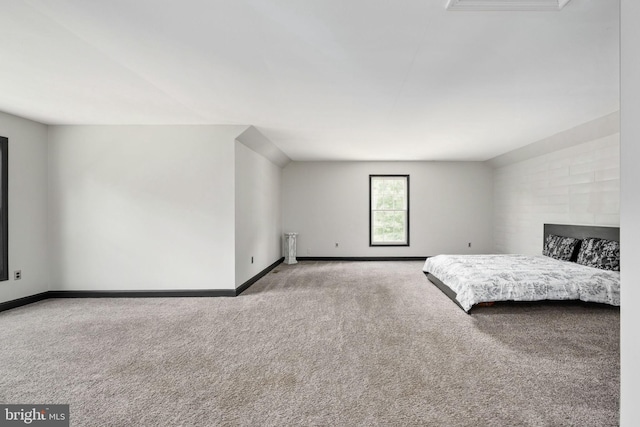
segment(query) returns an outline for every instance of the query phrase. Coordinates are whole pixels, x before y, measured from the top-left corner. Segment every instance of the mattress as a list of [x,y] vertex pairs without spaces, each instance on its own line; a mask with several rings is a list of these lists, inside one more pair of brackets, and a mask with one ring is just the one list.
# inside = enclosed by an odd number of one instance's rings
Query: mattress
[[577,300],[602,303],[620,306],[620,272],[604,270],[542,256],[514,255],[440,255],[428,258],[423,267],[424,272],[432,274],[457,294],[456,299],[464,310],[468,312],[473,305],[483,302],[512,301],[567,300]]

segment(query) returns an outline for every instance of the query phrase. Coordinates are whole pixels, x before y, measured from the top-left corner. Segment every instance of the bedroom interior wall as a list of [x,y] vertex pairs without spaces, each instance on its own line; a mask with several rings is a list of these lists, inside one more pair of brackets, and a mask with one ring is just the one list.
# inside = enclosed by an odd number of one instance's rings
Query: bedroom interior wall
[[[49,278],[49,267],[47,239],[47,125],[0,112],[0,135],[9,138],[9,171],[8,184],[9,188],[8,201],[9,228],[8,232],[9,242],[9,280],[0,282],[0,303],[48,291]],[[22,278],[16,281],[12,275],[15,270],[22,270]]]
[[640,244],[640,199],[638,195],[638,183],[640,183],[640,169],[637,165],[640,161],[640,120],[640,78],[640,58],[637,54],[640,44],[640,27],[636,24],[640,18],[640,3],[636,0],[622,0],[621,5],[621,227],[621,374],[620,426],[625,427],[635,426],[640,415],[640,407],[637,403],[640,392],[640,336],[638,332],[639,316],[634,302],[640,300],[640,289],[637,285],[640,279]]
[[[491,224],[493,212],[492,169],[482,162],[291,162],[283,170],[283,232],[299,232],[297,243],[297,256],[341,257],[362,256],[427,256],[442,253],[489,253],[493,248]],[[410,174],[410,247],[369,247],[369,174]]]
[[495,249],[498,253],[521,253],[534,255],[542,253],[543,223],[552,223],[619,226],[620,218],[620,134],[616,133],[494,169]]
[[235,286],[239,286],[282,257],[281,256],[282,214],[281,207],[281,183],[282,169],[263,156],[236,140],[235,145]]
[[235,289],[234,254],[234,139],[244,127],[230,126],[49,126],[49,239],[51,258],[50,290],[158,290],[181,289]]

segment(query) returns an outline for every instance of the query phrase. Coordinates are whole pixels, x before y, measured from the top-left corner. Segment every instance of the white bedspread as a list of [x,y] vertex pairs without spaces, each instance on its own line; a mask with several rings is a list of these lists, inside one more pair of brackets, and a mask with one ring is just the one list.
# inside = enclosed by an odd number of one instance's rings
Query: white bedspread
[[620,273],[583,266],[572,262],[556,260],[545,256],[505,255],[438,255],[427,259],[422,270],[433,275],[457,293],[457,300],[465,311],[469,311],[473,305],[482,302],[509,301],[566,300],[578,300],[603,303],[620,306]]

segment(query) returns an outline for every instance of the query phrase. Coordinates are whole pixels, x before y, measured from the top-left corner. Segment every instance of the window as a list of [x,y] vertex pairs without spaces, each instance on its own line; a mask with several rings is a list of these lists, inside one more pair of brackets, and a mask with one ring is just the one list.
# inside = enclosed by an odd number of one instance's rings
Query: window
[[9,276],[8,253],[8,139],[5,137],[0,137],[0,280],[8,280]]
[[409,175],[370,175],[370,219],[369,223],[370,235],[370,246],[409,246]]

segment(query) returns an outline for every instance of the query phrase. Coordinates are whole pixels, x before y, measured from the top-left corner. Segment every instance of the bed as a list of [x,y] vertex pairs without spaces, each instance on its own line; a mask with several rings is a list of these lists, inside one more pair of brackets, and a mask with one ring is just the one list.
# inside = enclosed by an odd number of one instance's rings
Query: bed
[[430,281],[434,284],[467,313],[475,306],[502,301],[578,300],[620,306],[619,242],[619,227],[608,227],[544,224],[543,255],[533,256],[515,254],[499,255],[440,255],[427,258],[423,270]]

